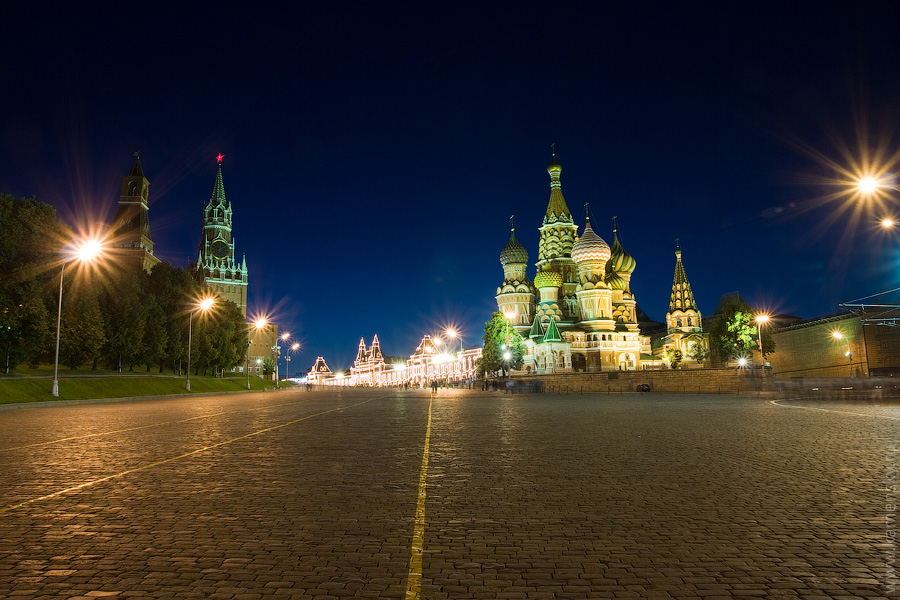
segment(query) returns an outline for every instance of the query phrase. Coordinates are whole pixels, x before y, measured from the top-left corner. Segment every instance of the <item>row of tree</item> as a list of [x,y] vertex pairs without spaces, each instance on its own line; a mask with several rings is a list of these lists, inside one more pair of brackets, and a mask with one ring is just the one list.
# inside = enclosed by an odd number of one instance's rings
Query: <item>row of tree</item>
[[[187,361],[189,319],[205,289],[190,271],[161,262],[150,274],[133,272],[116,263],[114,255],[99,258],[94,265],[71,260],[63,267],[73,232],[57,218],[54,208],[33,199],[19,199],[0,193],[0,350],[7,372],[24,363],[33,368],[54,360],[58,303],[62,271],[63,302],[60,323],[59,363],[74,369],[88,364],[123,371],[142,365],[181,372]],[[226,370],[243,363],[247,349],[248,330],[241,311],[234,303],[219,299],[209,312],[196,311],[191,324],[191,363],[198,373]]]

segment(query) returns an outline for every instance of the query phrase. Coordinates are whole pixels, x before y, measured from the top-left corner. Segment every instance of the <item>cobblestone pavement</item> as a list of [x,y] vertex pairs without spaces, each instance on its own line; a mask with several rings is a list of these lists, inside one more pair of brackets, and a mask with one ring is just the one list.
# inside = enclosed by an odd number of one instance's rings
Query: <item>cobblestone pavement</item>
[[[0,598],[199,598],[244,600],[294,598],[404,598],[411,575],[411,551],[421,545],[421,598],[896,598],[900,584],[895,539],[900,472],[900,404],[808,403],[755,397],[667,395],[520,395],[442,390],[432,399],[428,392],[346,390],[244,394],[0,411]],[[427,466],[422,462],[430,406],[432,413]]]

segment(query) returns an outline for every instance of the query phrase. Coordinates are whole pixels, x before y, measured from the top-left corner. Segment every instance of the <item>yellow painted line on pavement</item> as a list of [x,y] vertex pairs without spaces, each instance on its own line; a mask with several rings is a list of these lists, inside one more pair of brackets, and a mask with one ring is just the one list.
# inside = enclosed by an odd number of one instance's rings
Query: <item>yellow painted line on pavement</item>
[[843,414],[857,416],[872,418],[878,418],[894,420],[900,420],[900,417],[884,415],[879,415],[837,410],[806,406],[802,406],[786,404],[781,404],[780,401],[774,400],[770,400],[769,403],[780,407],[810,410],[833,413]]
[[420,471],[414,529],[411,546],[411,552],[405,598],[409,600],[416,600],[420,599],[422,574],[425,518],[426,484],[429,455],[432,415],[433,395],[429,402],[428,414],[422,461]]
[[372,398],[355,404],[335,408],[310,415],[284,423],[262,429],[176,456],[93,480],[52,493],[0,508],[0,515],[8,512],[40,501],[49,499],[86,488],[104,482],[173,462],[239,441],[288,426],[319,416],[363,405],[378,398]]

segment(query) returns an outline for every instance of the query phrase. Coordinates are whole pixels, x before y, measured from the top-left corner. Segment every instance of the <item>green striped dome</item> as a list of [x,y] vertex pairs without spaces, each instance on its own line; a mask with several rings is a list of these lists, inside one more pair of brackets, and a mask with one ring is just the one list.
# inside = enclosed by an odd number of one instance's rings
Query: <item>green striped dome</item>
[[623,248],[618,239],[616,230],[614,228],[614,238],[611,250],[611,257],[606,267],[618,273],[633,273],[636,266],[636,260]]
[[607,276],[605,281],[609,287],[613,290],[624,290],[627,286],[627,282],[619,274],[612,270]]

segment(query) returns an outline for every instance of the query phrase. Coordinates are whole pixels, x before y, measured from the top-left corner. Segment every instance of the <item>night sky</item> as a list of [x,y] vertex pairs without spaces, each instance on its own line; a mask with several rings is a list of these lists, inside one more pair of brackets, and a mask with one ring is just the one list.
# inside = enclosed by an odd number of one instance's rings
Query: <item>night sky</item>
[[[898,172],[900,104],[900,7],[895,3],[679,3],[669,11],[650,10],[657,3],[546,3],[527,10],[516,4],[326,2],[286,10],[210,3],[188,10],[163,3],[128,3],[108,12],[83,11],[77,2],[3,10],[4,49],[0,53],[0,191],[52,203],[69,224],[113,219],[121,183],[138,149],[150,187],[151,230],[157,256],[181,268],[196,260],[204,207],[213,189],[217,153],[222,152],[225,190],[234,212],[236,251],[246,255],[250,272],[250,314],[266,312],[304,345],[291,370],[305,370],[322,354],[334,370],[348,367],[360,338],[379,336],[385,355],[409,356],[422,335],[457,326],[467,345],[478,344],[504,274],[499,261],[512,213],[534,275],[540,224],[549,198],[549,149],[555,142],[564,196],[580,228],[588,201],[595,231],[611,242],[610,218],[617,215],[621,243],[638,261],[631,285],[639,306],[655,320],[664,320],[673,279],[675,238],[680,238],[685,268],[702,313],[712,314],[722,294],[737,291],[754,306],[808,318],[834,314],[838,304],[899,287],[900,237],[876,226],[884,210],[900,218],[900,193],[875,203],[844,194],[841,182],[863,166],[889,177]],[[900,291],[878,297],[895,303]]]

